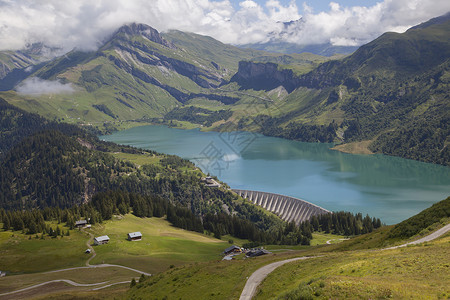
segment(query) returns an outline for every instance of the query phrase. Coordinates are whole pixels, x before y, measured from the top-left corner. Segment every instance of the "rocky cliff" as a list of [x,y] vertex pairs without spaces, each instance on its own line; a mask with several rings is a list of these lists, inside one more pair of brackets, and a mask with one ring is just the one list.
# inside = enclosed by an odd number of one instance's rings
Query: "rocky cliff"
[[247,61],[240,61],[238,72],[229,81],[238,83],[242,89],[249,89],[270,91],[280,86],[282,86],[290,93],[299,86],[300,82],[299,78],[295,76],[292,70],[288,69],[280,69],[278,65],[274,63],[262,63]]

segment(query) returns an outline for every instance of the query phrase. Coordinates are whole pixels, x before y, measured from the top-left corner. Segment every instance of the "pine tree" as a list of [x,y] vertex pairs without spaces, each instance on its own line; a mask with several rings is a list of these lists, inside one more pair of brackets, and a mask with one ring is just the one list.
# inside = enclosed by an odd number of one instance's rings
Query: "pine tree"
[[136,287],[136,282],[135,278],[132,278],[130,285],[130,288],[134,287],[135,285]]
[[5,231],[8,231],[9,230],[11,225],[10,224],[10,220],[8,216],[9,215],[5,215],[5,217],[3,221],[4,221],[3,223],[3,227]]

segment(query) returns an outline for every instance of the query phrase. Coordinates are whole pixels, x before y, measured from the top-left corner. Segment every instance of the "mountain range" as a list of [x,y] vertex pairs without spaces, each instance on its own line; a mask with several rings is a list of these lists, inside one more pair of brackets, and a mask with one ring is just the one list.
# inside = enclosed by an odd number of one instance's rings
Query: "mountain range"
[[[448,107],[450,42],[449,38],[450,18],[448,14],[412,28],[403,34],[386,33],[347,56],[327,57],[311,54],[283,54],[234,47],[205,36],[177,31],[172,31],[162,34],[145,24],[128,24],[118,29],[96,52],[74,51],[40,64],[30,56],[16,63],[6,71],[0,83],[4,90],[1,94],[8,102],[30,112],[35,112],[47,118],[86,126],[105,132],[139,123],[161,123],[176,126],[201,126],[206,130],[253,130],[269,135],[310,142],[332,142],[342,144],[336,147],[342,151],[371,153],[376,152],[446,165],[450,163],[448,144]],[[40,84],[50,83],[68,87],[66,93],[39,93]],[[3,65],[8,65],[14,57],[18,58],[21,53],[1,52],[0,59]],[[14,87],[12,77],[21,83]]]
[[330,42],[323,43],[305,44],[295,42],[298,38],[299,35],[308,35],[305,31],[305,22],[302,17],[300,19],[282,23],[282,29],[278,32],[274,31],[268,34],[268,41],[264,42],[255,43],[240,45],[243,48],[248,48],[272,52],[289,54],[306,52],[324,56],[332,56],[338,54],[350,54],[359,48],[358,46],[335,45]]
[[[437,240],[397,249],[430,232],[447,230],[450,211],[450,197],[394,226],[383,226],[380,220],[367,215],[337,212],[316,216],[300,224],[288,223],[232,192],[224,182],[221,187],[207,187],[205,174],[191,162],[176,156],[100,141],[96,134],[149,123],[206,130],[246,130],[299,141],[336,143],[339,151],[387,154],[449,166],[450,14],[411,28],[403,34],[386,33],[347,56],[326,57],[308,53],[284,54],[234,47],[197,34],[173,31],[162,34],[146,24],[128,24],[118,29],[96,52],[73,51],[58,57],[58,51],[36,43],[23,51],[0,51],[0,234],[0,277],[0,295],[13,298],[92,299],[180,298],[186,299],[239,298],[246,282],[259,270],[290,261],[259,284],[257,298],[411,298],[448,296],[448,288],[443,279],[448,275],[448,233]],[[275,253],[252,259],[240,253],[229,261],[219,260],[221,251],[235,243],[247,249],[263,245]],[[139,230],[145,234],[141,242],[125,241],[127,233]],[[109,244],[91,246],[95,236],[108,235]],[[74,228],[78,219],[91,224],[85,228]]]

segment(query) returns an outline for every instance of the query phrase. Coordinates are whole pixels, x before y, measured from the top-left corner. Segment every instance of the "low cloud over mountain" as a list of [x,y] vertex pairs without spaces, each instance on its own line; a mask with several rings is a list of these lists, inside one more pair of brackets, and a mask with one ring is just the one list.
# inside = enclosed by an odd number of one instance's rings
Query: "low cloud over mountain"
[[58,81],[50,81],[41,79],[36,77],[32,77],[23,81],[16,89],[18,93],[26,95],[33,95],[35,96],[45,94],[54,94],[71,93],[75,91],[71,84],[64,84]]
[[[54,47],[62,47],[67,51],[76,48],[84,50],[93,50],[119,27],[125,23],[134,22],[146,23],[160,30],[178,29],[212,36],[223,42],[237,44],[264,43],[275,36],[286,42],[302,44],[311,44],[330,43],[334,45],[360,45],[375,38],[385,31],[394,31],[401,32],[414,25],[436,16],[441,15],[450,10],[450,2],[446,0],[385,0],[370,7],[359,6],[355,7],[344,7],[332,1],[327,12],[314,12],[305,1],[301,9],[304,13],[300,14],[300,9],[293,0],[289,5],[282,5],[278,0],[267,0],[263,5],[251,0],[242,1],[236,10],[229,1],[195,0],[157,0],[153,1],[137,0],[133,1],[123,0],[100,1],[78,0],[69,0],[65,1],[51,0],[38,1],[20,0],[10,1],[0,0],[0,50],[11,49],[20,49],[33,42],[41,42]],[[285,26],[285,22],[300,20]]]

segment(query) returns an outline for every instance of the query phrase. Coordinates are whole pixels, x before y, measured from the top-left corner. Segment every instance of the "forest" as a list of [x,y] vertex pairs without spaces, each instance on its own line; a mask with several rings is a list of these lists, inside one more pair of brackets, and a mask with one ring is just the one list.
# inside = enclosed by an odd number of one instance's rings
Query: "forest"
[[[1,142],[9,140],[0,159],[0,191],[0,216],[5,230],[19,230],[29,234],[64,235],[61,228],[49,228],[44,221],[55,220],[72,228],[75,221],[81,218],[89,219],[91,224],[111,219],[113,215],[131,213],[139,217],[164,217],[176,227],[199,232],[206,232],[219,238],[225,234],[248,240],[254,244],[309,244],[313,231],[324,231],[339,234],[355,235],[367,232],[379,227],[379,220],[371,225],[359,215],[346,215],[345,219],[332,217],[319,221],[319,226],[315,223],[303,223],[297,226],[293,223],[286,223],[273,215],[265,213],[246,200],[226,189],[206,187],[200,179],[204,175],[189,161],[176,156],[160,154],[155,152],[101,141],[94,135],[74,125],[60,124],[20,110],[0,99],[0,122],[6,126],[2,129]],[[138,165],[114,157],[111,153],[136,154],[158,158],[158,163]]]
[[196,124],[199,124],[208,127],[214,123],[221,120],[226,120],[231,117],[232,113],[230,110],[223,110],[213,111],[203,108],[191,106],[185,106],[187,107],[176,108],[168,113],[164,116],[164,120],[167,121],[173,120],[186,121]]
[[[36,208],[31,210],[10,210],[0,209],[0,223],[3,223],[3,229],[18,231],[31,235],[38,234],[56,237],[70,234],[68,230],[64,232],[62,224],[73,230],[76,220],[87,219],[89,224],[97,224],[110,219],[115,215],[122,215],[130,212],[139,217],[164,217],[174,226],[187,230],[210,234],[219,239],[224,235],[229,235],[251,241],[248,246],[253,247],[264,244],[295,245],[309,245],[313,232],[321,232],[352,236],[368,233],[382,226],[380,220],[367,216],[363,218],[361,214],[354,214],[347,212],[331,213],[312,217],[310,221],[303,222],[298,226],[293,222],[280,222],[265,229],[258,226],[251,221],[254,216],[249,219],[223,213],[209,213],[200,216],[195,214],[189,209],[178,204],[173,204],[159,195],[143,195],[116,190],[115,191],[101,192],[94,195],[91,202],[62,209],[58,207],[47,207],[43,209]],[[56,221],[59,225],[54,228],[48,225],[45,221]]]

